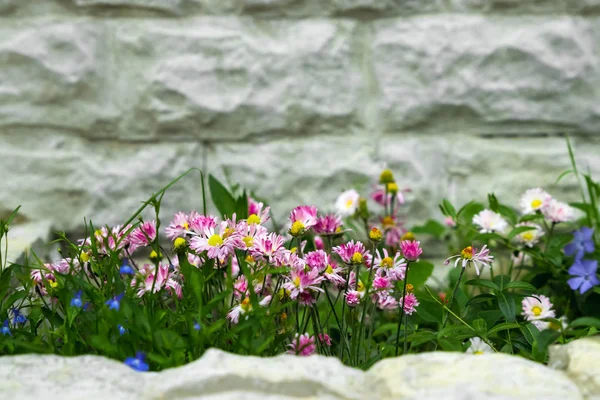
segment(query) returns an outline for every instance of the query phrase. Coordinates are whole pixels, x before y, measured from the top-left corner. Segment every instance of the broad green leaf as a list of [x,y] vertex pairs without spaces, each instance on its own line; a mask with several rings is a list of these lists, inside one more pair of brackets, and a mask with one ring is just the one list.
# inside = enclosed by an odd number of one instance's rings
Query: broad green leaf
[[417,315],[427,322],[433,322],[442,323],[442,307],[437,303],[431,301],[425,300],[420,300],[420,304],[416,310]]
[[488,332],[487,329],[487,324],[484,319],[478,318],[480,319],[477,319],[473,320],[471,324],[477,333],[477,335],[484,338],[487,337]]
[[245,191],[244,190],[241,196],[237,198],[236,203],[236,215],[238,220],[243,219],[247,219],[249,215],[248,214],[248,199],[247,195]]
[[498,304],[501,311],[508,322],[514,322],[516,314],[516,308],[513,296],[510,294],[502,292],[499,292],[497,295]]
[[495,283],[488,280],[482,279],[473,279],[468,281],[464,284],[468,285],[479,286],[489,288],[498,291],[500,291],[500,287]]
[[433,220],[429,220],[423,225],[419,226],[415,226],[410,230],[416,234],[428,234],[433,236],[439,239],[446,231],[446,227],[437,221]]
[[491,300],[495,299],[495,296],[492,294],[483,293],[485,294],[480,294],[471,298],[466,304],[465,307],[468,307],[472,305],[484,302],[487,302]]
[[217,208],[221,214],[221,216],[231,217],[236,210],[236,204],[235,200],[229,191],[215,178],[211,175],[209,175],[209,187],[212,199],[214,204]]
[[426,261],[419,261],[410,264],[410,268],[408,272],[408,283],[412,284],[416,288],[421,287],[427,280],[431,275],[435,266],[431,263]]
[[502,312],[498,310],[487,310],[485,311],[480,311],[477,315],[478,317],[483,319],[486,321],[486,325],[489,326],[494,326],[498,320],[502,317]]
[[503,289],[520,289],[530,291],[536,291],[535,287],[529,283],[521,281],[514,281],[516,282],[511,282],[505,285]]
[[458,352],[462,352],[462,345],[460,341],[456,339],[452,338],[443,338],[445,339],[440,339],[439,338],[438,343],[443,350],[448,351]]
[[492,211],[497,212],[499,211],[499,203],[496,197],[493,193],[489,194],[488,195],[488,201],[489,207]]
[[532,324],[530,323],[529,323],[525,325],[521,325],[520,329],[524,335],[528,343],[531,345],[536,341],[538,337],[540,332],[539,329]]
[[505,287],[511,280],[510,276],[506,275],[496,275],[493,280],[495,284],[499,286],[500,288],[500,290],[504,290]]
[[453,205],[447,199],[443,199],[442,201],[442,205],[440,206],[445,216],[449,216],[455,219],[456,219],[456,211]]
[[532,351],[534,359],[539,362],[545,362],[548,354],[548,347],[555,342],[560,336],[560,332],[549,329],[541,331],[538,337],[534,342],[532,346]]
[[600,318],[586,317],[582,317],[576,319],[569,324],[570,327],[594,327],[598,329],[600,329]]
[[506,322],[497,325],[491,328],[487,334],[492,335],[500,331],[519,328],[522,326],[520,324],[512,322]]

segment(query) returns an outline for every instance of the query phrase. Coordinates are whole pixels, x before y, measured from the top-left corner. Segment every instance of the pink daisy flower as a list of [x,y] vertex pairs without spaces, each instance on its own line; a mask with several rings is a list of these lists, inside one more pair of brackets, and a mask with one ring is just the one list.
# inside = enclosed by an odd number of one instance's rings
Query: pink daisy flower
[[310,336],[308,333],[302,335],[296,334],[290,345],[289,343],[290,350],[288,350],[288,354],[292,354],[300,356],[309,356],[316,353],[316,345],[314,336]]
[[274,233],[272,233],[267,235],[256,238],[250,251],[252,256],[255,260],[265,260],[270,263],[275,258],[283,256],[285,250],[284,245],[285,241],[283,237]]
[[267,229],[261,225],[257,224],[250,224],[246,221],[240,221],[235,228],[237,233],[241,239],[241,245],[240,249],[245,250],[249,250],[254,246],[254,242],[257,238],[266,237],[268,233]]
[[252,198],[248,197],[248,216],[247,221],[249,225],[258,224],[263,224],[268,221],[269,217],[270,207],[264,207],[263,202],[255,202]]
[[143,223],[131,232],[129,236],[129,242],[130,244],[129,251],[132,252],[139,248],[148,246],[151,242],[155,240],[157,232],[156,229],[156,221],[153,220]]
[[130,243],[126,234],[130,230],[131,226],[129,225],[122,227],[118,224],[109,231],[107,227],[103,227],[95,231],[94,234],[98,244],[98,248],[99,252],[106,254],[110,251],[120,250]]
[[323,277],[328,281],[338,287],[345,285],[345,280],[343,276],[344,269],[338,266],[333,260],[329,259],[327,266],[323,272]]
[[307,253],[304,257],[307,265],[312,269],[316,269],[320,272],[326,269],[329,262],[329,256],[325,251],[321,250],[317,250]]
[[319,276],[319,272],[316,268],[309,271],[293,269],[290,273],[290,276],[286,276],[289,282],[284,283],[283,288],[290,292],[290,299],[295,300],[299,294],[311,291],[323,292],[323,289],[317,286],[322,282],[324,278]]
[[479,267],[489,267],[492,262],[494,257],[489,254],[490,252],[485,244],[479,252],[478,252],[476,248],[472,246],[469,246],[463,249],[460,254],[452,256],[445,260],[445,265],[449,265],[451,260],[455,259],[454,266],[456,268],[461,261],[462,267],[465,268],[470,264],[474,266],[476,270],[476,274],[479,275],[480,271]]
[[[231,323],[236,324],[238,323],[241,316],[244,316],[246,320],[252,311],[252,306],[251,301],[249,297],[245,297],[239,305],[230,310],[226,317]],[[271,296],[269,295],[262,299],[259,303],[260,307],[264,307],[268,306],[271,300]]]
[[404,305],[404,313],[408,315],[412,315],[416,310],[416,308],[419,304],[418,300],[414,294],[412,293],[407,293],[405,297],[404,298],[404,303],[402,297],[400,298],[398,302],[398,306],[401,307]]
[[309,229],[315,225],[317,221],[317,208],[313,206],[298,206],[291,212],[289,218],[291,223],[291,227],[289,233],[293,236],[302,236]]
[[339,255],[343,262],[347,264],[355,264],[353,265],[361,264],[370,257],[370,252],[365,249],[363,243],[359,242],[354,242],[352,239],[351,241],[343,244],[332,249],[333,252]]
[[218,224],[218,220],[217,217],[209,215],[202,215],[192,210],[189,217],[189,229],[197,234],[201,234],[207,230],[209,230],[212,228],[216,228]]
[[324,334],[320,333],[318,336],[320,342],[328,346],[331,346],[332,344],[330,336],[328,334]]
[[178,298],[182,298],[182,288],[179,282],[177,281],[174,273],[169,270],[169,265],[159,263],[158,268],[153,265],[145,264],[140,270],[138,274],[131,282],[131,286],[138,288],[137,296],[141,297],[148,292],[156,293],[164,289],[170,290],[171,294],[175,294]]
[[341,217],[333,214],[330,214],[317,218],[316,223],[313,228],[314,232],[320,235],[333,235],[338,234],[342,232],[342,221]]
[[565,203],[558,201],[552,198],[548,203],[542,210],[542,212],[546,219],[554,223],[569,222],[575,220],[575,211],[572,207]]
[[362,297],[361,293],[355,290],[349,290],[345,295],[346,299],[346,303],[351,307],[357,306],[360,302]]
[[212,259],[225,260],[229,255],[233,254],[235,248],[241,248],[243,244],[239,236],[228,225],[227,221],[224,221],[215,227],[205,227],[202,233],[195,235],[190,241],[190,248],[198,253],[206,251],[208,258]]
[[407,263],[402,257],[400,252],[396,252],[392,259],[388,254],[387,249],[384,248],[382,251],[382,255],[378,252],[376,252],[376,256],[373,265],[377,274],[386,276],[393,280],[403,280],[406,272]]
[[373,288],[377,291],[386,291],[386,292],[392,289],[393,287],[392,281],[386,277],[382,276],[376,276],[373,280]]
[[318,235],[314,237],[314,240],[316,249],[321,250],[322,250],[325,248],[323,240],[320,236],[319,237]]
[[401,251],[405,259],[409,261],[416,261],[423,252],[420,246],[420,241],[415,241],[405,240],[401,242]]
[[190,229],[189,222],[189,216],[183,212],[179,212],[174,215],[173,219],[169,225],[165,229],[166,236],[172,241],[180,237],[185,238],[186,232]]
[[[372,192],[370,196],[374,201],[382,206],[386,206],[386,202],[389,207],[392,203],[392,194],[388,192],[387,199],[385,193],[385,188],[378,188]],[[396,193],[395,200],[398,205],[401,205],[405,203],[405,199],[403,193],[410,192],[410,189],[404,189],[400,190]]]

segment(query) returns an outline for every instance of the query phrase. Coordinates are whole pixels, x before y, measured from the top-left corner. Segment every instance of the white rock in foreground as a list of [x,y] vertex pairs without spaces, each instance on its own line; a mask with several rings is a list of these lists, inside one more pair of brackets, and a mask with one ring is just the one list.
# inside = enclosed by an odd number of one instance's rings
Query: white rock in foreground
[[558,369],[565,370],[567,375],[576,383],[584,396],[588,399],[600,399],[600,336],[582,339],[571,342],[566,345],[555,345],[550,348],[550,359],[549,363],[550,367]]
[[237,356],[217,350],[209,350],[201,359],[186,366],[157,373],[137,373],[122,363],[95,356],[66,358],[46,355],[0,356],[0,390],[3,399],[87,399],[167,399],[171,400],[218,399],[430,399],[583,399],[577,386],[561,372],[521,358],[500,354],[475,356],[456,353],[429,353],[384,360],[365,373],[342,365],[337,359],[318,356],[303,358],[286,355],[270,358]]

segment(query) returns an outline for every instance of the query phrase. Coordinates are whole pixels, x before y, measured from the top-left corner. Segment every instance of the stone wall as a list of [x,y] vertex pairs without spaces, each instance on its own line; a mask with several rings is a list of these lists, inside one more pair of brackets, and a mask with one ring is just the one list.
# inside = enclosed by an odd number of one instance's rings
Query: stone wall
[[[366,190],[385,164],[393,169],[401,185],[413,187],[412,202],[404,211],[414,221],[433,215],[442,196],[460,202],[495,191],[503,201],[516,203],[521,190],[539,185],[566,199],[576,199],[574,181],[566,180],[554,187],[555,178],[570,165],[563,134],[571,135],[583,169],[600,170],[600,28],[600,0],[0,0],[0,216],[20,203],[25,221],[50,220],[58,229],[71,229],[82,224],[84,215],[102,223],[119,223],[154,191],[192,166],[241,183],[272,202],[279,216],[301,202],[329,207],[339,191],[356,183]],[[165,217],[179,209],[201,208],[198,174],[192,175],[173,188],[164,203]]]

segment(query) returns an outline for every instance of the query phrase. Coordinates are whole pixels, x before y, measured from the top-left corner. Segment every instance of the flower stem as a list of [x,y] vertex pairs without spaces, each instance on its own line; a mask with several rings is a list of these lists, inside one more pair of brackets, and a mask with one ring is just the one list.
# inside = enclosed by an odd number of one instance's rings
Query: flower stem
[[[366,287],[365,292],[365,300],[363,304],[362,311],[361,321],[360,321],[358,337],[358,347],[360,344],[364,327],[364,324],[369,296],[369,293],[372,285],[372,281],[371,281],[373,273],[376,247],[376,243],[373,241],[373,248],[372,259],[370,268]],[[357,348],[356,361],[357,366],[359,362],[359,352]]]
[[[396,342],[395,356],[398,356],[399,343],[400,333],[400,329],[405,315],[404,308],[404,303],[405,301],[407,284],[410,262],[407,262],[406,270],[404,280],[403,292],[402,297],[402,303],[399,307],[399,317]],[[407,350],[406,333],[407,326],[405,326],[404,344],[403,349],[405,354]]]
[[[462,268],[460,273],[456,284],[452,293],[451,297],[449,301],[448,309],[449,311],[452,307],[457,291],[460,285],[461,280],[466,268]],[[444,329],[448,321],[450,313],[446,313],[444,317],[444,320],[442,325],[442,329]]]

